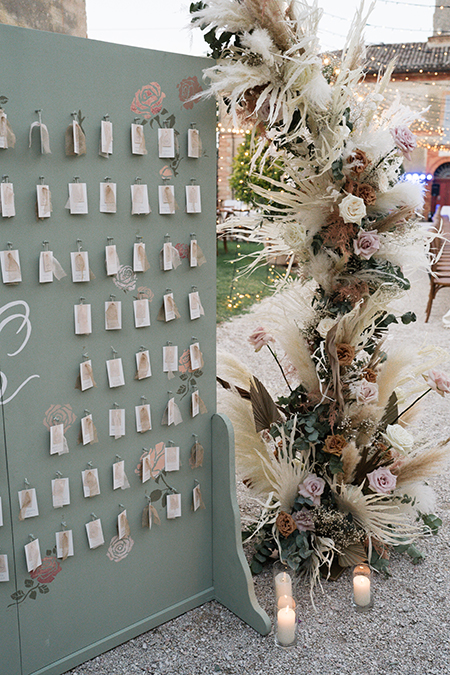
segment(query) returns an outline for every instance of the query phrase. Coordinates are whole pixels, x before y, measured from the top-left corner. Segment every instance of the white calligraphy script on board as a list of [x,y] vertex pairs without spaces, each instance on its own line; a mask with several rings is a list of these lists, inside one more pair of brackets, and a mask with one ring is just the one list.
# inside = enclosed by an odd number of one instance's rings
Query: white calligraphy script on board
[[[0,334],[5,327],[11,322],[20,319],[20,324],[16,331],[16,335],[22,334],[19,339],[16,351],[6,353],[8,357],[13,357],[18,355],[26,346],[30,338],[32,327],[29,317],[30,311],[28,304],[24,301],[19,300],[8,303],[0,308],[0,318],[6,314],[6,317],[0,321]],[[8,382],[6,375],[0,369],[0,406],[10,402],[27,383],[32,379],[41,377],[38,374],[34,374],[25,379],[12,394],[5,398]],[[9,311],[13,312],[17,311],[17,313],[9,313]]]

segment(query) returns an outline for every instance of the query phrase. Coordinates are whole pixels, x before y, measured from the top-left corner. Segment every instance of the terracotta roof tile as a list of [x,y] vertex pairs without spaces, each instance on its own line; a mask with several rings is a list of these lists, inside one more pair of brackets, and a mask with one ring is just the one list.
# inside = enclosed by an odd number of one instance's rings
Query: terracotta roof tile
[[404,43],[371,45],[367,46],[367,71],[370,73],[379,71],[380,66],[386,66],[394,57],[396,60],[394,73],[419,73],[422,69],[424,73],[430,72],[435,73],[450,72],[450,44],[438,44],[434,45],[424,42],[416,42],[412,43]]

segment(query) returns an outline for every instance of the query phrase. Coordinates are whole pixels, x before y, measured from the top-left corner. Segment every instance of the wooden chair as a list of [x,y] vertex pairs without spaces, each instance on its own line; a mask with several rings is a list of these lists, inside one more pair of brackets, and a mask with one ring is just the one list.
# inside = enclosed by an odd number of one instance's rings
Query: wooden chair
[[425,324],[428,321],[431,311],[433,301],[437,293],[441,288],[450,287],[450,222],[448,217],[444,216],[440,218],[440,227],[434,226],[434,230],[439,233],[433,240],[430,246],[430,251],[435,257],[435,262],[431,264],[430,283],[430,288],[426,312]]

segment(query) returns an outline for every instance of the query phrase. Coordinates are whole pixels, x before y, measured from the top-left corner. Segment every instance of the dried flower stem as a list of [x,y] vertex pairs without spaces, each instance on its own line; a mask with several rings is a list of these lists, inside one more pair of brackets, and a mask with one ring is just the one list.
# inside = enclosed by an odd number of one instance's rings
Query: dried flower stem
[[275,352],[272,349],[268,343],[267,345],[266,345],[274,358],[276,362],[279,367],[285,381],[288,387],[291,392],[293,391],[292,388],[289,383],[282,367],[277,357]]

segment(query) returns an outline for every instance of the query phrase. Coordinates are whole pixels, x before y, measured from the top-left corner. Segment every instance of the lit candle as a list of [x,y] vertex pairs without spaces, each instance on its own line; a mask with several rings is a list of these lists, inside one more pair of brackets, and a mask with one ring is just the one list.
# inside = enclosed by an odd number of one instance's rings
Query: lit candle
[[292,609],[295,608],[295,603],[294,599],[290,596],[286,595],[283,595],[279,597],[277,604],[277,609],[281,609],[287,606],[288,607]]
[[296,617],[295,610],[287,606],[278,610],[277,619],[277,639],[280,644],[286,646],[292,644],[295,640]]
[[362,607],[366,606],[370,604],[371,597],[370,584],[370,580],[367,576],[361,575],[356,574],[353,578],[353,588],[354,600],[355,604]]
[[285,595],[292,596],[292,581],[290,575],[286,572],[280,572],[275,578],[275,590],[277,601],[280,597]]

